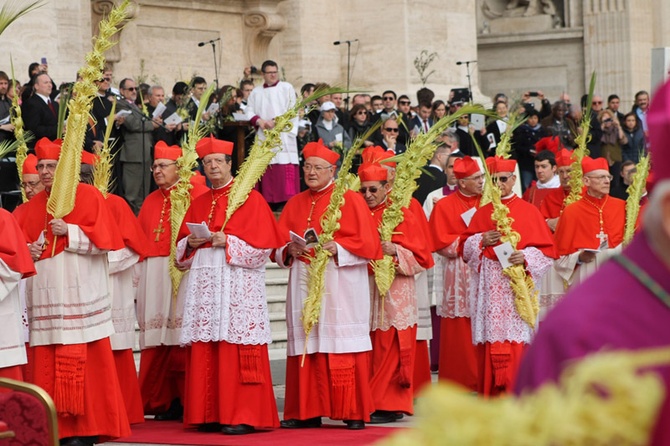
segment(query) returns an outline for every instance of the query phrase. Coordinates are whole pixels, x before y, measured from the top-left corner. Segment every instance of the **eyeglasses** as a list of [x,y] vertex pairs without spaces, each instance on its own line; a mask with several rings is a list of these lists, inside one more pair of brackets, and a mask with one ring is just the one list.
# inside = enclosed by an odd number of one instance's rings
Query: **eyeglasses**
[[613,180],[613,176],[611,175],[602,175],[598,176],[584,175],[588,178],[600,181],[611,181]]
[[390,128],[386,127],[388,128],[384,128],[385,131],[390,132],[396,133],[399,132],[399,128]]
[[507,176],[497,176],[492,177],[492,180],[495,182],[505,183],[514,175],[509,175]]
[[23,182],[21,183],[21,187],[24,189],[29,189],[27,188],[33,189],[38,186],[41,182],[39,180],[37,181],[27,182]]
[[[481,174],[480,175],[464,178],[464,180],[468,180],[477,181],[481,180],[484,176],[485,175]],[[505,182],[507,181],[506,177],[504,181],[501,182]]]
[[395,98],[391,96],[390,96],[383,97],[383,100],[386,101],[391,101],[395,100]]
[[43,170],[53,171],[55,170],[57,165],[56,163],[51,163],[53,164],[37,164],[36,168],[38,171]]
[[604,119],[603,122],[604,123],[609,123],[613,122],[613,119],[609,118],[608,119]]
[[303,170],[308,173],[312,171],[312,170],[319,174],[320,173],[325,170],[329,170],[332,166],[325,166],[309,165],[307,164],[303,166]]
[[375,194],[380,190],[380,188],[375,186],[371,186],[369,187],[361,187],[359,190],[360,193],[364,195],[369,191],[370,193]]
[[171,163],[165,163],[155,164],[150,167],[150,171],[153,172],[154,172],[158,170],[165,170],[167,167],[178,164],[175,162]]
[[363,110],[359,111],[355,114],[358,115],[367,115],[367,112]]
[[135,87],[130,87],[128,88],[124,88],[124,90],[131,91],[135,91],[138,89]]
[[603,104],[603,101],[592,101],[592,105],[596,105]]
[[409,101],[399,101],[399,104],[402,105],[409,105],[412,103]]
[[262,73],[272,75],[278,74],[278,71],[265,71]]

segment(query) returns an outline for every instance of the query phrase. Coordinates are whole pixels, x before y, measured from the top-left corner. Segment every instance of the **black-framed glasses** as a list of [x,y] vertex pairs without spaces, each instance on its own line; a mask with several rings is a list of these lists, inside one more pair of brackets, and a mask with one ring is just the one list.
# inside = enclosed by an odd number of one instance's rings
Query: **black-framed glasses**
[[135,91],[138,89],[135,87],[126,87],[128,88],[124,88],[124,90],[131,91]]
[[391,101],[395,100],[395,98],[391,96],[385,96],[387,97],[383,97],[383,100],[387,101]]
[[514,175],[509,175],[507,176],[496,176],[492,177],[492,180],[495,182],[505,183]]
[[402,105],[409,105],[412,103],[409,101],[399,101],[399,104]]
[[369,187],[360,187],[359,192],[364,195],[369,191],[369,192],[373,194],[377,193],[380,189],[379,187],[375,186],[371,186]]
[[390,132],[396,133],[399,132],[399,128],[384,128],[385,131]]

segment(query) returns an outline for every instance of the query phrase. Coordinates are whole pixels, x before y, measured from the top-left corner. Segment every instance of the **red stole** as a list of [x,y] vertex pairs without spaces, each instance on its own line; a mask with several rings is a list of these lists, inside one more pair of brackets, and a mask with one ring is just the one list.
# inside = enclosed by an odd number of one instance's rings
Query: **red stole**
[[[344,203],[340,210],[342,215],[339,221],[340,228],[334,233],[334,240],[345,249],[353,254],[366,259],[381,259],[382,253],[378,233],[374,224],[371,219],[368,207],[364,199],[357,192],[347,191],[344,195]],[[305,191],[291,198],[285,206],[279,220],[279,228],[285,244],[290,241],[289,230],[302,236],[308,227],[314,228],[318,235],[322,232],[320,221],[330,201],[334,185],[332,184],[320,192]]]
[[608,247],[613,248],[619,245],[623,240],[625,221],[625,201],[607,195],[600,200],[585,193],[583,198],[565,208],[556,229],[555,238],[559,256],[567,255],[575,252],[580,249],[597,249],[601,242],[597,236],[600,231],[600,220],[598,208],[602,208],[603,214],[603,231],[608,237]]
[[23,234],[16,220],[8,211],[0,208],[0,234],[2,234],[2,239],[0,242],[0,259],[13,271],[22,274],[23,278],[27,278],[36,274],[35,268]]
[[[519,233],[521,237],[516,249],[520,250],[528,247],[534,247],[542,251],[545,256],[556,258],[553,237],[542,216],[536,207],[513,194],[512,197],[501,200],[510,210],[509,215],[513,220],[512,229]],[[492,219],[493,205],[488,203],[477,211],[473,217],[471,223],[461,237],[459,247],[459,255],[462,255],[463,243],[472,235],[489,231],[496,230],[496,224]],[[483,250],[483,255],[492,260],[498,260],[492,246],[488,246]]]
[[479,207],[481,195],[467,197],[459,191],[456,192],[440,200],[436,203],[431,216],[429,224],[432,246],[432,250],[436,251],[449,246],[468,228],[461,215],[470,209]]
[[[67,223],[77,225],[98,249],[105,250],[115,250],[124,248],[123,240],[113,218],[109,213],[103,196],[95,187],[80,183],[77,187],[75,206],[72,212],[62,219]],[[46,229],[45,237],[48,242],[39,260],[52,257],[53,243],[56,238],[56,247],[54,256],[64,251],[66,246],[67,236],[60,236],[55,238],[48,223],[54,218],[46,212],[48,196],[46,191],[42,191],[22,206],[23,210],[16,215],[27,241],[31,243],[37,240],[42,232]]]

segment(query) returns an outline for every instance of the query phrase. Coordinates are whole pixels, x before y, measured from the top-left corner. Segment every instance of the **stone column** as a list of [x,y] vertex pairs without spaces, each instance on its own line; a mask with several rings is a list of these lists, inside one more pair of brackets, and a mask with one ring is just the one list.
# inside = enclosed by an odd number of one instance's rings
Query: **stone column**
[[630,110],[636,90],[650,89],[650,78],[651,50],[653,46],[653,26],[651,2],[644,0],[613,0],[609,1],[593,0],[583,0],[585,77],[587,85],[592,71],[597,72],[597,83],[596,90],[606,98],[608,94],[617,93],[621,98],[621,110]]

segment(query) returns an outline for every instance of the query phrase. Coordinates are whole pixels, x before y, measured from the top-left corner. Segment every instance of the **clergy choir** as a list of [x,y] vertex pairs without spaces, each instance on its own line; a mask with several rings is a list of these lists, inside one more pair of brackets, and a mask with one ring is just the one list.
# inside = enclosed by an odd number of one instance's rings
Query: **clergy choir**
[[[563,295],[578,284],[595,287],[587,278],[602,268],[615,268],[605,261],[621,253],[626,215],[625,202],[609,195],[611,177],[606,159],[585,157],[578,167],[567,149],[538,159],[554,188],[540,187],[524,199],[513,192],[518,172],[516,161],[493,156],[483,161],[471,156],[448,156],[448,185],[429,194],[423,204],[412,198],[390,240],[381,240],[379,231],[395,180],[395,163],[386,160],[394,154],[379,146],[365,148],[358,171],[359,187],[345,191],[336,232],[321,246],[328,254],[317,324],[306,335],[303,308],[309,296],[305,285],[316,255],[309,235],[322,235],[322,220],[333,197],[340,155],[319,142],[309,142],[303,149],[305,190],[289,199],[277,221],[264,195],[252,189],[240,207],[229,201],[233,178],[231,143],[206,136],[195,147],[210,187],[195,182],[190,191],[190,205],[180,226],[171,223],[182,148],[158,142],[150,170],[158,188],[146,198],[137,218],[125,201],[85,183],[93,160],[85,153],[73,212],[56,219],[48,205],[62,144],[42,137],[24,165],[23,178],[28,200],[11,214],[0,210],[0,321],[4,321],[0,339],[0,376],[30,381],[44,388],[55,400],[62,444],[85,445],[130,435],[130,424],[144,422],[144,415],[155,415],[155,420],[183,420],[184,427],[227,434],[248,434],[263,428],[320,428],[323,417],[344,421],[343,429],[363,429],[366,423],[390,423],[413,414],[416,389],[430,384],[431,365],[440,379],[460,384],[465,391],[489,397],[511,393],[526,352]],[[265,285],[265,266],[269,260],[290,271],[286,302],[287,343],[286,388],[283,421],[278,418],[268,352],[271,336]],[[540,316],[529,322],[517,308],[517,296],[506,273],[508,265],[520,265],[539,292]],[[492,202],[484,201],[485,166],[519,237],[513,245],[505,244]],[[396,275],[384,296],[375,280],[375,261],[390,255]],[[581,166],[584,186],[579,200],[564,207],[570,170]],[[132,356],[136,320],[139,325],[140,364],[138,377]],[[440,331],[430,340],[429,305],[434,306]],[[541,369],[521,371],[527,385],[541,381]],[[430,365],[426,339],[439,351],[439,360]],[[650,248],[640,240],[633,256],[643,256]],[[547,350],[533,349],[538,361],[549,362]],[[565,320],[582,311],[575,303],[575,313],[560,313]],[[667,165],[653,165],[668,174]]]

